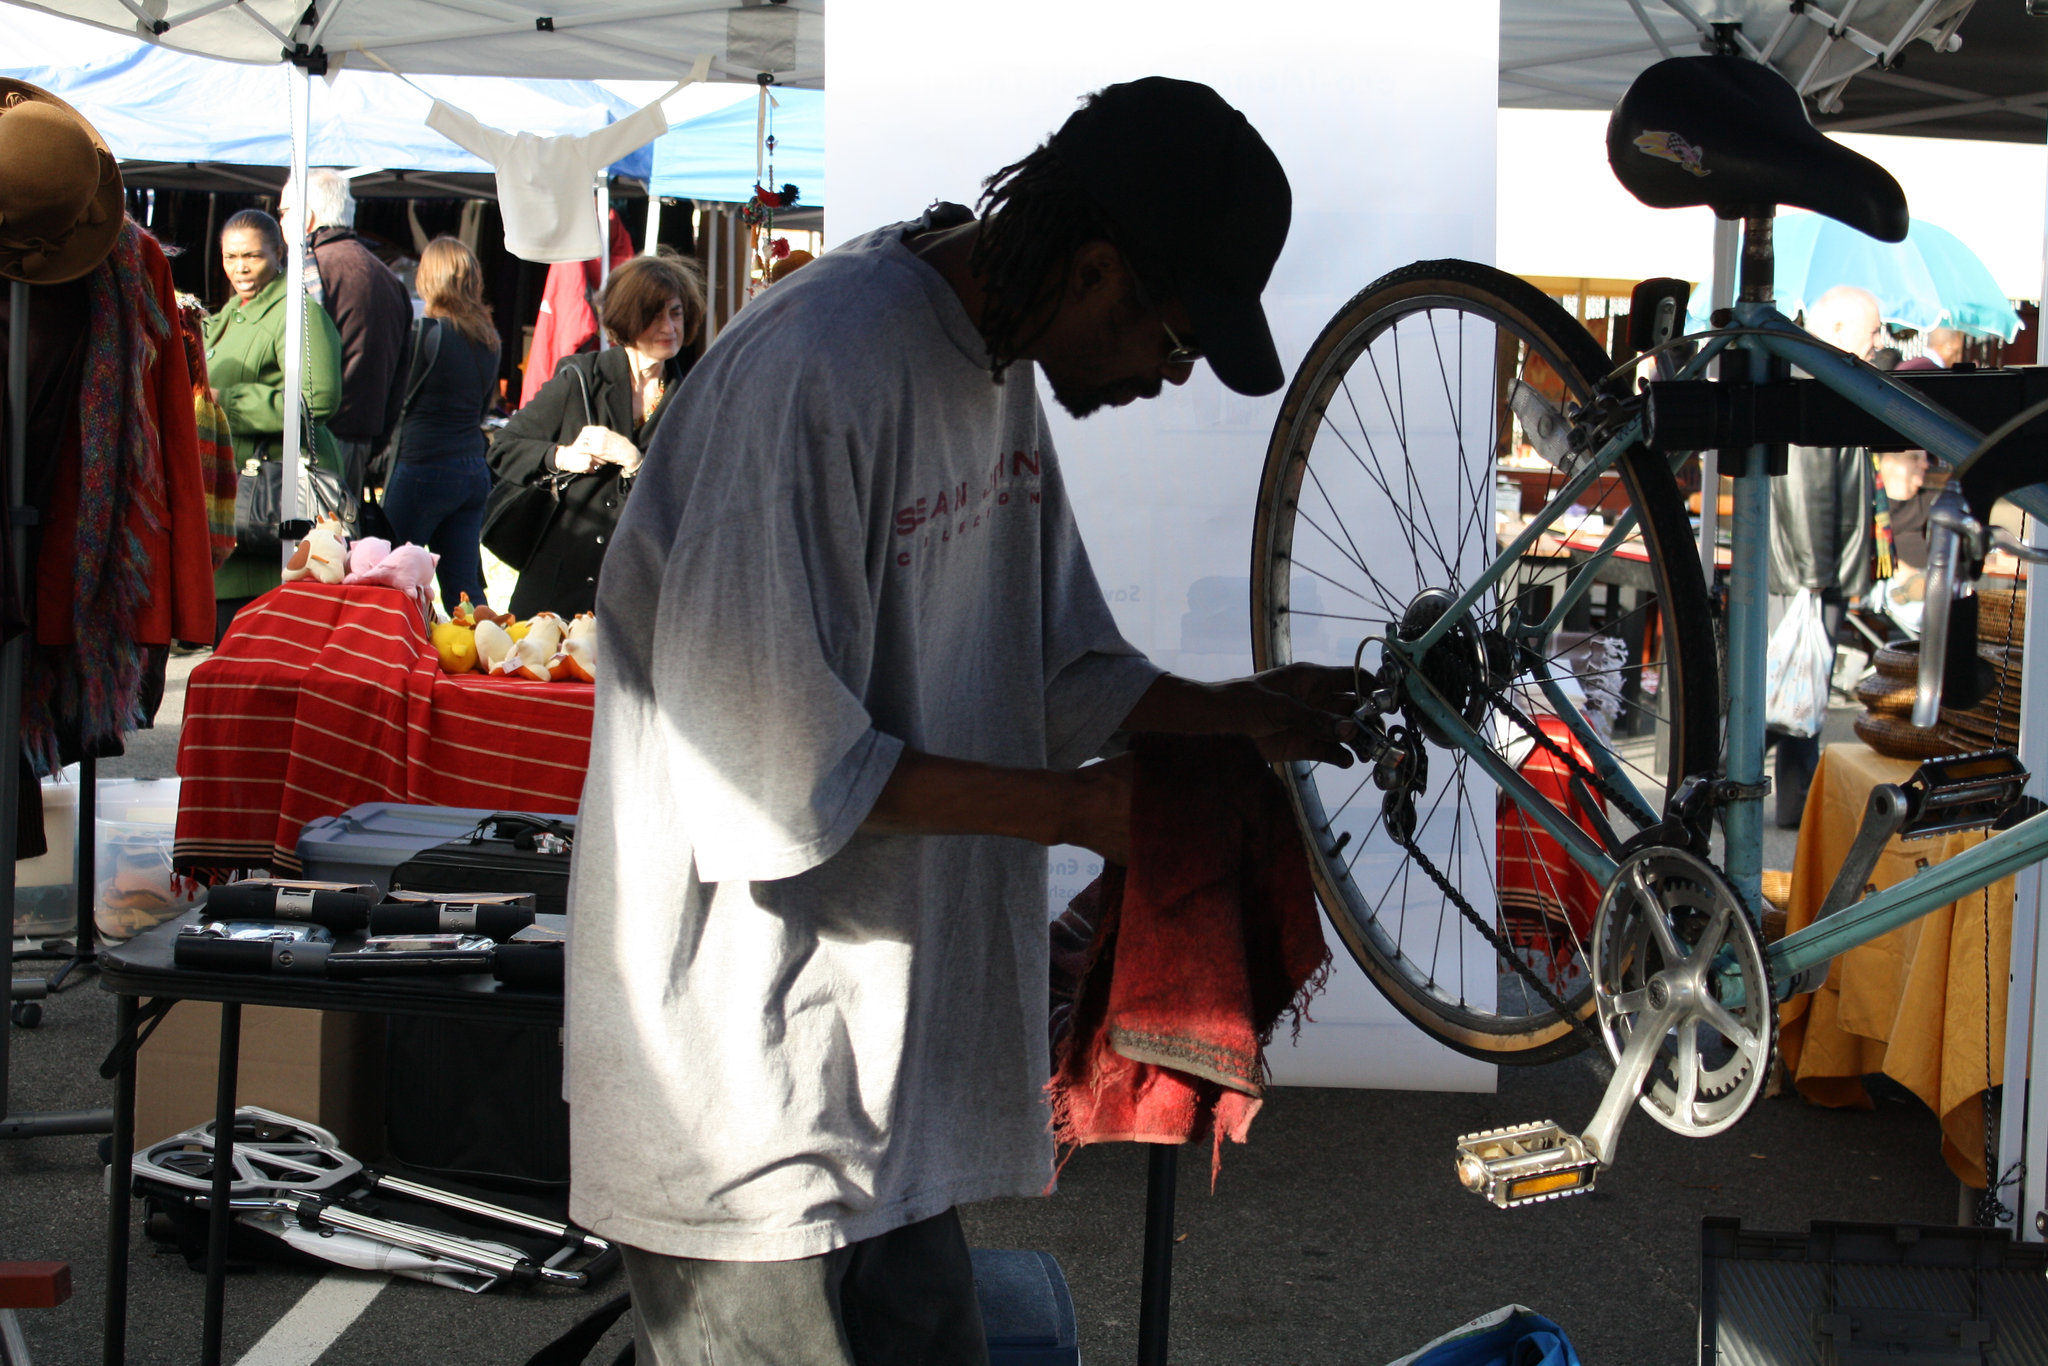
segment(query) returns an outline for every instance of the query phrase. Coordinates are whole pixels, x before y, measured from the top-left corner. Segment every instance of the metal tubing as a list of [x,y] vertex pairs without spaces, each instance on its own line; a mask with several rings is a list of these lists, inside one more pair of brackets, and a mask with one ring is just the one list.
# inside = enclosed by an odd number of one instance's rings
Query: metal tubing
[[1533,547],[1550,526],[1596,478],[1610,467],[1642,437],[1642,424],[1639,416],[1628,424],[1551,497],[1551,501],[1538,511],[1525,528],[1417,640],[1410,643],[1416,654],[1422,654],[1439,642],[1496,582]]
[[[1591,758],[1598,776],[1635,803],[1641,813],[1649,815],[1654,821],[1660,813],[1654,811],[1630,777],[1615,760],[1607,745],[1594,734],[1578,707],[1573,704],[1551,674],[1547,664],[1539,661],[1536,671],[1540,689],[1552,705],[1553,712],[1566,726]],[[1638,819],[1637,813],[1628,813],[1633,821]]]
[[1169,1345],[1171,1284],[1178,1157],[1180,1144],[1148,1144],[1147,1191],[1137,1355],[1139,1366],[1166,1366]]
[[235,1102],[242,1007],[229,1001],[221,1005],[217,1087],[208,1239],[201,1366],[218,1366],[221,1360],[227,1244],[233,1215],[230,1205],[232,1186],[235,1125]]
[[378,1174],[372,1178],[376,1188],[566,1241],[600,1254],[610,1247],[607,1242],[572,1226],[545,1220],[514,1210],[401,1178]]
[[[1770,516],[1770,446],[1750,446],[1742,474],[1734,480],[1727,632],[1729,710],[1727,721],[1727,778],[1734,784],[1754,790],[1763,782],[1766,738],[1763,717],[1763,692],[1766,677]],[[1745,796],[1731,800],[1722,813],[1728,878],[1748,907],[1761,907],[1763,797]],[[1741,298],[1745,306],[1769,305],[1773,286],[1772,231],[1769,217],[1754,217],[1745,222]],[[1783,368],[1766,347],[1744,346],[1750,382],[1766,383]],[[1741,360],[1724,361],[1723,374],[1741,371]]]
[[1574,572],[1548,617],[1526,634],[1546,635],[1560,628],[1570,609],[1581,600],[1595,582],[1598,572],[1614,555],[1634,530],[1638,520],[1637,511],[1632,506],[1620,516],[1600,545]]
[[[23,653],[19,637],[0,647],[0,913],[6,917],[5,933],[0,935],[0,980],[13,981],[13,934],[16,899],[16,814],[19,809],[19,723]],[[9,422],[6,437],[2,516],[11,518],[20,501],[26,457],[27,361],[30,288],[16,280],[10,283],[7,389]],[[10,1113],[10,1039],[12,1018],[0,1020],[0,1120]],[[9,543],[14,547],[15,582],[20,583],[24,560],[19,543],[20,527],[10,527]]]
[[1429,721],[1445,733],[1506,792],[1513,802],[1565,848],[1572,858],[1598,885],[1605,886],[1615,874],[1617,865],[1575,822],[1544,796],[1441,701],[1418,671],[1410,669],[1405,676],[1418,686],[1411,687],[1408,694]]
[[97,1135],[111,1132],[114,1111],[107,1108],[56,1111],[24,1112],[0,1121],[0,1139],[77,1135]]
[[121,995],[116,997],[116,1046],[122,1059],[115,1081],[107,1218],[107,1263],[103,1310],[103,1366],[121,1366],[125,1359],[132,1194],[133,1125],[135,1093],[136,1060],[133,1042],[137,1026],[138,1002],[136,997]]
[[1775,978],[1780,982],[1914,920],[1932,910],[1980,890],[2042,859],[2048,852],[2048,812],[2033,817],[1941,863],[1931,865],[1896,884],[1774,943],[1767,951]]

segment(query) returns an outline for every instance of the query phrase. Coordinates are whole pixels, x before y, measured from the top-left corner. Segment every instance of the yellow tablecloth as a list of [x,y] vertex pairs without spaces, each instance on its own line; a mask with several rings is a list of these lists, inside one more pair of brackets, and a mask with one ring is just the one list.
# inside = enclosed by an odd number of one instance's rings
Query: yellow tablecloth
[[[1801,1096],[1820,1105],[1871,1108],[1862,1076],[1882,1072],[1918,1095],[1941,1119],[1943,1158],[1965,1184],[1984,1186],[1982,1090],[2001,1081],[2014,884],[2009,878],[1835,958],[1821,990],[1786,1002],[1780,1009],[1782,1055]],[[1854,839],[1871,788],[1880,783],[1903,783],[1917,765],[1880,756],[1862,743],[1828,745],[1816,772],[1803,814],[1787,917],[1787,933],[1811,923]],[[1902,881],[1924,863],[1938,863],[1983,840],[1981,831],[1888,844],[1869,880],[1879,890]]]

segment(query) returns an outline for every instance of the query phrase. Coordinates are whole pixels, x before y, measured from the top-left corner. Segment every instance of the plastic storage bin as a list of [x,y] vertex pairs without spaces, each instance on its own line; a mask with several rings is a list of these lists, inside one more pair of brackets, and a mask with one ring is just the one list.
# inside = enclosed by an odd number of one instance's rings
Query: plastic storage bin
[[74,891],[77,802],[76,768],[66,771],[72,781],[45,780],[41,783],[45,834],[49,852],[17,864],[14,916],[14,935],[39,941],[72,938],[77,927]]
[[1055,1257],[1045,1252],[974,1249],[970,1252],[991,1366],[1078,1366],[1080,1359],[1076,1318],[1067,1285]]
[[381,893],[389,890],[392,871],[424,850],[467,836],[482,819],[497,813],[491,809],[450,808],[394,803],[364,803],[335,816],[318,818],[303,826],[297,848],[305,879],[374,883]]
[[[188,909],[200,900],[204,892],[197,883],[173,873],[171,863],[180,785],[178,780],[100,779],[97,785],[94,878],[94,921],[101,937],[122,940]],[[44,780],[42,790],[47,854],[17,865],[15,935],[36,940],[72,939],[76,929],[74,889],[79,787],[76,766],[67,769],[65,781]]]
[[2015,1242],[2007,1230],[1815,1221],[1804,1234],[1744,1230],[1734,1218],[1703,1219],[1699,1359],[1703,1366],[1831,1366],[1853,1362],[2039,1364],[2048,1358],[2048,1245]]
[[197,881],[173,872],[172,858],[180,790],[179,780],[102,779],[97,789],[95,874],[96,886],[95,925],[105,939],[126,939],[187,910],[203,899],[204,889]]

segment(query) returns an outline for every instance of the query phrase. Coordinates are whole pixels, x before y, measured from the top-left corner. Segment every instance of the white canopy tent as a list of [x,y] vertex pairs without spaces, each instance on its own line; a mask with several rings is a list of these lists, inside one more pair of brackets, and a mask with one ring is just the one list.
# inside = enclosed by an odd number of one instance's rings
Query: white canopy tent
[[[308,6],[301,0],[198,0],[174,9],[171,0],[45,0],[24,6],[199,55],[255,64],[291,63],[300,77],[290,82],[292,178],[303,184],[309,138],[310,80],[347,67],[381,69],[402,75],[442,74],[564,78],[685,80],[698,68],[711,80],[823,87],[823,0],[774,0],[767,4],[712,0],[651,0],[621,4],[603,0],[346,0]],[[304,310],[287,310],[283,447],[282,512],[287,522],[298,516]],[[305,297],[304,242],[291,238],[287,266],[289,298]],[[602,198],[595,205],[602,225]]]
[[[1789,6],[1778,0],[1578,0],[1502,0],[1499,103],[1502,108],[1608,110],[1643,69],[1668,57],[1721,50],[1768,62],[1797,87],[1818,127],[1833,133],[1874,132],[2042,144],[2048,131],[2048,18],[2034,19],[2017,0],[1978,5],[1972,0],[1812,0]],[[2048,987],[2048,939],[2038,934],[2043,888],[2040,868],[2020,873],[2012,929],[2002,1076],[2020,1080],[2030,1075],[2029,1057],[2048,1057],[2048,1011],[2036,1008],[2037,987]],[[2007,1172],[2023,1173],[2008,1226],[2022,1239],[2043,1236],[2028,1213],[2048,1205],[2048,1092],[2009,1085],[1999,1118],[1995,1183]],[[2030,576],[2020,753],[2038,774],[2048,750],[2048,707],[2041,704],[2048,649],[2047,602],[2037,575]],[[1732,300],[1736,224],[1717,223],[1713,306]],[[1712,545],[1714,499],[1703,503],[1702,545]],[[2035,524],[2032,540],[2048,545],[2048,531]],[[2029,794],[2048,794],[2037,776]],[[1710,452],[1702,475],[1714,474]]]

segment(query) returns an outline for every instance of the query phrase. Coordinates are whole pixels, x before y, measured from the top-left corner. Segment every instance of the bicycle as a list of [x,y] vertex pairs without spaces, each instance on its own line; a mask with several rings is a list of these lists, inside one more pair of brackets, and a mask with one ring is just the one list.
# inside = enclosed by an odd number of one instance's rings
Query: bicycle
[[[1616,1069],[1591,1125],[1578,1135],[1548,1121],[1460,1139],[1460,1180],[1504,1208],[1586,1191],[1614,1159],[1621,1124],[1638,1104],[1674,1132],[1706,1137],[1738,1122],[1762,1092],[1775,1054],[1777,1002],[1820,986],[1831,958],[2048,856],[2048,822],[2009,750],[1927,763],[1907,785],[1880,789],[1816,922],[1765,947],[1760,931],[1769,496],[1788,444],[1923,448],[1953,471],[1932,524],[1915,723],[1980,694],[1973,587],[1994,544],[2028,562],[2048,557],[1987,528],[1997,498],[2048,513],[2041,458],[2048,382],[2022,371],[1889,376],[1808,336],[1772,307],[1771,223],[1778,204],[1805,206],[1892,242],[1906,235],[1906,200],[1887,172],[1817,133],[1789,84],[1760,64],[1718,56],[1669,59],[1645,71],[1614,111],[1609,157],[1626,188],[1654,207],[1705,205],[1744,224],[1740,299],[1706,333],[1682,335],[1688,284],[1654,280],[1636,289],[1628,338],[1610,356],[1568,312],[1525,282],[1471,262],[1422,262],[1385,276],[1350,301],[1317,340],[1288,388],[1268,451],[1255,525],[1252,582],[1255,663],[1262,669],[1309,657],[1355,669],[1361,766],[1283,765],[1321,898],[1340,937],[1376,985],[1408,1018],[1453,1049],[1500,1063],[1548,1063],[1598,1039]],[[1726,600],[1711,600],[1676,473],[1708,448],[1735,485]],[[1866,897],[1864,877],[1889,837],[1990,827],[1997,832],[1960,856]],[[1346,509],[1375,513],[1376,528],[1353,528]]]

